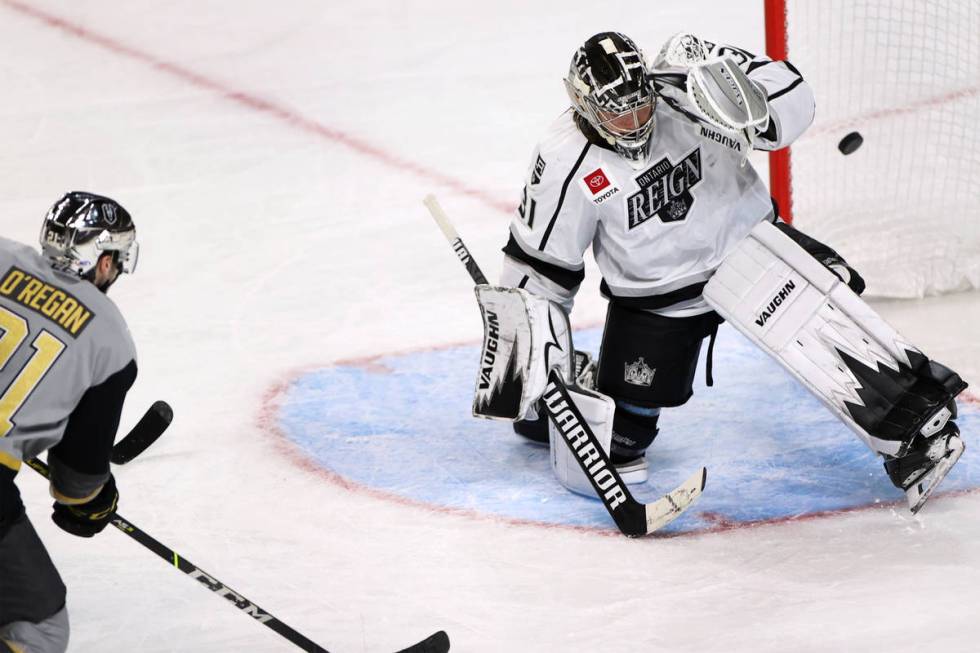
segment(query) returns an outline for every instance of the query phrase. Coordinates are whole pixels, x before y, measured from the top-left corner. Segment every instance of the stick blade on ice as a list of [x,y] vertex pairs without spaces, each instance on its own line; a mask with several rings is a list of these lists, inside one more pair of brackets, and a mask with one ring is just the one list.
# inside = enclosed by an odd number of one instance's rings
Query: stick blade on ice
[[139,455],[155,442],[169,426],[173,418],[173,409],[163,400],[155,402],[128,434],[113,447],[110,461],[115,464],[125,464]]
[[426,639],[410,647],[397,652],[398,653],[448,653],[450,649],[450,641],[446,631],[438,631]]
[[651,533],[665,526],[670,523],[686,511],[701,495],[706,482],[707,469],[703,467],[692,475],[680,486],[655,502],[646,505],[646,515],[647,533]]

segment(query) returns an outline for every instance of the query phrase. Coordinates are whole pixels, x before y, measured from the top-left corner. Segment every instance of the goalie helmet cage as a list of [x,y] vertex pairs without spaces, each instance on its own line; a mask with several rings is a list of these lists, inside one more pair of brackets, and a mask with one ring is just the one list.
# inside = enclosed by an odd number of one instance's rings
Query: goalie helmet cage
[[[811,235],[837,249],[868,281],[868,295],[891,297],[913,297],[980,288],[980,0],[765,0],[767,54],[774,59],[789,59],[813,88],[817,106],[816,119],[808,131],[790,148],[770,154],[770,187],[783,216]],[[864,137],[864,146],[845,157],[836,146],[845,135],[857,131]]]

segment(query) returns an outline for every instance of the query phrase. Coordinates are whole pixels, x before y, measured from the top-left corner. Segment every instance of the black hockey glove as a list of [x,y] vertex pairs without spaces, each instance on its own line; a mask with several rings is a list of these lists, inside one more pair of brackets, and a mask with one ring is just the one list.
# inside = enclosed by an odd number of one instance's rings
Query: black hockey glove
[[111,476],[98,494],[91,500],[83,504],[67,505],[55,502],[53,506],[52,520],[62,529],[76,536],[89,538],[102,531],[109,523],[117,508],[119,496],[113,476]]

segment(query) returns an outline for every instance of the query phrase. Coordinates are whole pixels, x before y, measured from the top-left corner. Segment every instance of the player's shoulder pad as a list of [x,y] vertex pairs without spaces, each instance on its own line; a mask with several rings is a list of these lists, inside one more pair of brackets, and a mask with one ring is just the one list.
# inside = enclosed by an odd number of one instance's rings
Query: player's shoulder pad
[[0,265],[8,261],[8,259],[13,260],[24,257],[30,257],[37,256],[35,249],[18,241],[16,241],[0,236]]
[[99,363],[96,384],[122,369],[137,357],[135,344],[126,321],[121,311],[112,299],[89,282],[81,280],[76,280],[79,296],[84,298],[97,313],[96,323],[89,336],[94,347],[98,351]]
[[570,109],[553,122],[540,140],[536,149],[537,155],[543,162],[545,167],[556,171],[562,170],[561,179],[574,166],[588,142],[585,136],[577,126],[574,119],[574,111]]
[[105,330],[110,337],[117,337],[125,341],[123,344],[132,342],[127,323],[121,311],[112,299],[90,282],[67,275],[57,274],[59,280],[64,280],[67,286],[81,299],[98,311],[97,316],[100,320],[101,329]]
[[52,269],[47,260],[33,248],[3,238],[0,242],[0,296],[19,307],[23,315],[34,315],[48,320],[53,334],[66,344],[74,343],[74,349],[79,352],[88,350],[96,367],[95,377],[102,379],[119,370],[135,358],[135,346],[124,318],[114,302],[89,281]]

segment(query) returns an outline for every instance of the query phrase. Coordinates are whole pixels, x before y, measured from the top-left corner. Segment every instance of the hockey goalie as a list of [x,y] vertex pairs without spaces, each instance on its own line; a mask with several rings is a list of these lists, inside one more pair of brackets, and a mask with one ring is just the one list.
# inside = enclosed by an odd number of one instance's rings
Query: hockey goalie
[[[905,492],[911,511],[918,511],[965,450],[956,425],[956,397],[966,386],[959,376],[907,342],[860,298],[865,282],[836,251],[782,222],[766,187],[747,159],[750,150],[775,150],[791,144],[811,124],[816,106],[810,87],[793,65],[682,33],[672,38],[652,61],[623,33],[605,32],[591,37],[574,54],[565,82],[571,104],[537,144],[527,175],[521,205],[511,223],[500,286],[477,286],[486,334],[474,406],[476,416],[512,420],[517,434],[552,446],[551,464],[559,480],[572,491],[595,495],[597,485],[584,481],[585,465],[570,456],[542,399],[550,372],[557,370],[612,464],[626,483],[647,480],[647,451],[657,436],[660,411],[688,402],[703,342],[708,339],[707,378],[711,385],[712,346],[719,324],[726,321],[774,358],[885,460],[884,469],[895,486]],[[597,363],[573,351],[567,317],[584,276],[583,254],[590,245],[602,275],[601,292],[610,301]]]

